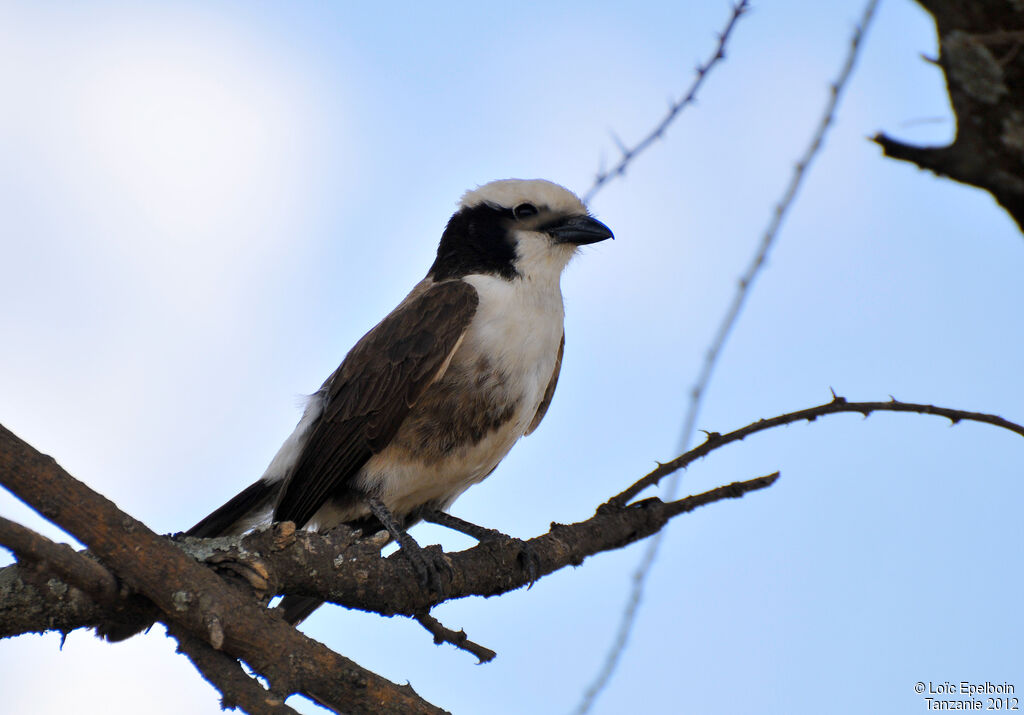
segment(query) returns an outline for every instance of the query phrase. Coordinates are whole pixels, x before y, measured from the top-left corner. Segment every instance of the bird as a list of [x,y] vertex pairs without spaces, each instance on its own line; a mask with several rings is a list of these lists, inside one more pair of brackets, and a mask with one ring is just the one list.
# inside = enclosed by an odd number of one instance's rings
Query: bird
[[[547,180],[504,179],[487,183],[464,193],[442,233],[435,259],[426,275],[390,313],[358,341],[339,366],[307,400],[297,426],[256,481],[184,533],[189,536],[210,537],[243,533],[263,523],[293,521],[297,527],[325,531],[343,523],[365,537],[387,529],[423,576],[431,570],[417,564],[415,542],[405,532],[424,518],[458,528],[474,526],[445,513],[463,491],[489,476],[519,439],[535,431],[547,412],[559,378],[565,342],[561,273],[580,246],[613,238],[612,230],[591,215],[582,201],[568,189]],[[297,625],[322,603],[311,597],[286,595],[279,606],[285,620]]]

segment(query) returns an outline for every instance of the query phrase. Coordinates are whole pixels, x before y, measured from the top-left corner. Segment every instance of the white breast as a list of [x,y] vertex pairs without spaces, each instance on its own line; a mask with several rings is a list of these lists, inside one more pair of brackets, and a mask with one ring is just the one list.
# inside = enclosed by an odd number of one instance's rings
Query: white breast
[[525,432],[537,411],[553,373],[563,327],[563,303],[557,280],[544,286],[524,279],[509,280],[487,275],[471,275],[464,279],[478,290],[479,298],[478,309],[449,369],[471,368],[485,358],[493,374],[503,376],[498,394],[516,407],[512,418],[466,449],[455,450],[447,457],[425,463],[414,454],[389,448],[376,455],[365,465],[359,481],[362,488],[376,491],[395,514],[402,514],[428,502],[445,508],[464,490],[487,476]]
[[526,408],[532,413],[526,417],[526,425],[532,418],[550,380],[563,330],[564,308],[558,281],[507,280],[487,275],[472,275],[463,279],[477,289],[480,303],[460,352],[487,355],[497,370],[514,377]]

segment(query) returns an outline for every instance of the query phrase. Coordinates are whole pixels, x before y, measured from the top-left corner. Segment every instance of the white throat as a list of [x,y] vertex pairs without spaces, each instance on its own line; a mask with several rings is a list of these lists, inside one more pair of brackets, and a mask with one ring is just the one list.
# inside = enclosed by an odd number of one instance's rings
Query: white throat
[[515,267],[524,280],[534,285],[534,289],[544,290],[543,286],[552,285],[558,288],[562,271],[577,251],[576,245],[568,244],[553,244],[551,238],[545,234],[532,231],[516,231],[514,235],[517,241]]

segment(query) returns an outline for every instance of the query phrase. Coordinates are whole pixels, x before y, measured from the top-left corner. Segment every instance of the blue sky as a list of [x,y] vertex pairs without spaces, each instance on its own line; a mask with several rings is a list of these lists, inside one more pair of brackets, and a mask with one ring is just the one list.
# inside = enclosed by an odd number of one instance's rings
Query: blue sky
[[[729,12],[726,3],[323,4],[223,3],[130,4],[49,2],[0,5],[0,242],[0,422],[159,532],[182,530],[257,477],[298,418],[298,404],[428,268],[442,227],[463,190],[496,178],[545,177],[584,193],[599,165],[617,158],[612,132],[630,144],[641,137],[688,84]],[[782,479],[770,490],[684,516],[671,526],[621,668],[594,710],[727,713],[910,712],[925,708],[916,681],[1009,681],[1021,688],[1021,438],[992,428],[909,415],[837,416],[766,433],[714,454],[683,475],[688,493],[781,469]],[[564,276],[567,348],[559,391],[542,428],[519,444],[494,475],[459,499],[452,513],[521,537],[537,536],[553,521],[573,522],[674,452],[688,393],[714,328],[814,126],[862,3],[759,2],[737,28],[725,62],[666,136],[590,204],[618,240],[586,248]],[[955,132],[939,71],[920,58],[938,51],[929,18],[908,0],[883,2],[835,124],[722,357],[698,425],[719,432],[828,399],[830,387],[850,399],[905,399],[1024,418],[1021,379],[1024,239],[989,196],[885,159],[866,138],[880,130],[921,145],[945,143]],[[450,647],[437,647],[415,622],[323,608],[303,629],[349,657],[456,713],[569,713],[602,661],[643,546],[634,546],[544,579],[527,592],[445,604],[435,615],[500,653],[485,667]],[[24,637],[0,644],[5,701],[12,712],[216,713],[217,698],[157,628],[145,637],[109,647],[86,633]],[[0,512],[56,538],[60,533],[9,497],[0,495]],[[464,549],[469,540],[425,525],[414,532],[420,541]]]

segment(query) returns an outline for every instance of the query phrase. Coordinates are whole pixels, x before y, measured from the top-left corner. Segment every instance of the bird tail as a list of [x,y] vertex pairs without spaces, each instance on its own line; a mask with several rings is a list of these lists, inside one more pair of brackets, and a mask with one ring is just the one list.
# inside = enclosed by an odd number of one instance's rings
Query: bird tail
[[[276,495],[279,484],[269,484],[261,479],[248,487],[187,531],[186,535],[198,537],[210,537],[240,532],[252,525],[249,521],[253,515],[270,508]],[[286,595],[279,604],[284,620],[293,625],[300,623],[322,604],[322,600],[312,597]]]
[[245,489],[185,532],[185,535],[203,538],[239,533],[253,525],[245,523],[255,514],[270,509],[280,484],[266,482],[260,479]]

